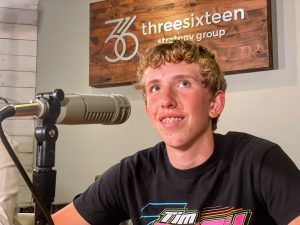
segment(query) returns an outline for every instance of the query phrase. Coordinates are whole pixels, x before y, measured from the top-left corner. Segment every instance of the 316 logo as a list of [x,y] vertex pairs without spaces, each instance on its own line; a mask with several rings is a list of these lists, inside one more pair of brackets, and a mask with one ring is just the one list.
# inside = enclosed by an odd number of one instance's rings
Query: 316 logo
[[[105,40],[105,44],[109,42],[110,40],[115,39],[114,50],[115,58],[110,58],[107,56],[105,56],[105,59],[110,62],[116,62],[120,60],[126,61],[132,59],[136,54],[138,50],[139,45],[138,38],[132,33],[128,32],[129,27],[130,27],[136,18],[136,16],[132,17],[132,18],[128,17],[110,20],[109,21],[105,21],[105,24],[117,23],[117,24],[113,30]],[[127,48],[126,42],[125,38],[127,37],[132,38],[135,44],[133,52],[128,56],[125,56]],[[121,48],[118,48],[120,42],[121,46],[122,44]]]

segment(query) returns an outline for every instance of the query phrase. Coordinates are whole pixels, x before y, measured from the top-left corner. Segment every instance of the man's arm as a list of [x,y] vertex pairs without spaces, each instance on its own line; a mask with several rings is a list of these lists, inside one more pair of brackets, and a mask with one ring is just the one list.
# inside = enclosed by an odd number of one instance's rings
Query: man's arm
[[83,218],[82,217],[75,208],[73,203],[71,203],[65,207],[52,215],[52,218],[55,225],[63,225],[67,224],[74,225],[89,225],[89,223]]
[[300,215],[297,217],[292,221],[287,225],[300,225]]

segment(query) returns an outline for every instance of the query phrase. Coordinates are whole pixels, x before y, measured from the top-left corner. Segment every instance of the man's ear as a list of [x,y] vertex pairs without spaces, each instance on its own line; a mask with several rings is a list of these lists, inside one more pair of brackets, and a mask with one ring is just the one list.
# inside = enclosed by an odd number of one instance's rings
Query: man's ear
[[212,99],[211,106],[209,113],[209,116],[212,118],[217,118],[222,112],[224,108],[225,102],[225,93],[223,91],[219,90],[215,95]]

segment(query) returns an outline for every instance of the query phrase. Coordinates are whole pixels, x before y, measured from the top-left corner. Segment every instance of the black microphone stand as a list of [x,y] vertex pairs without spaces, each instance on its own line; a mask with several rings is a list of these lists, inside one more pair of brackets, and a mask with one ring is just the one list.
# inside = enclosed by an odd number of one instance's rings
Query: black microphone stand
[[[64,98],[64,93],[61,89],[57,89],[53,92],[40,93],[36,95],[36,99],[42,100],[47,103],[48,107],[48,111],[44,117],[37,120],[37,125],[35,129],[35,137],[37,141],[36,156],[36,167],[33,173],[33,184],[35,188],[39,194],[47,209],[50,214],[52,213],[52,204],[54,200],[55,195],[56,177],[56,171],[51,168],[55,166],[55,143],[58,137],[58,130],[55,124],[58,117],[60,113],[61,102]],[[36,204],[35,211],[35,225],[47,225],[47,220],[40,207]]]

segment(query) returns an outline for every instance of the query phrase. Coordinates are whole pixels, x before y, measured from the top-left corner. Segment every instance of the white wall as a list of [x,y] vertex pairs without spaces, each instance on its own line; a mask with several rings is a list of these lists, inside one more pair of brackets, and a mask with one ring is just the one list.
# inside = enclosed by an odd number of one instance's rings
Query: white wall
[[[56,168],[58,172],[57,183],[56,202],[70,201],[74,195],[84,190],[94,179],[95,175],[100,174],[115,163],[125,156],[157,143],[159,139],[145,116],[143,100],[132,86],[126,86],[96,89],[88,86],[89,34],[89,3],[96,1],[76,0],[40,0],[39,7],[38,55],[37,72],[37,92],[52,91],[57,88],[62,88],[65,92],[92,93],[121,93],[130,99],[132,107],[132,114],[130,118],[125,124],[114,126],[90,125],[73,126],[59,125],[59,138],[56,148]],[[280,144],[300,168],[300,115],[300,87],[299,83],[300,73],[299,59],[300,49],[299,43],[300,33],[300,17],[296,12],[300,10],[300,0],[276,0],[276,14],[273,22],[277,31],[275,38],[275,53],[278,59],[278,68],[270,71],[241,74],[227,76],[228,86],[226,108],[220,120],[218,132],[224,133],[230,130],[236,130],[248,132],[271,140]]]

